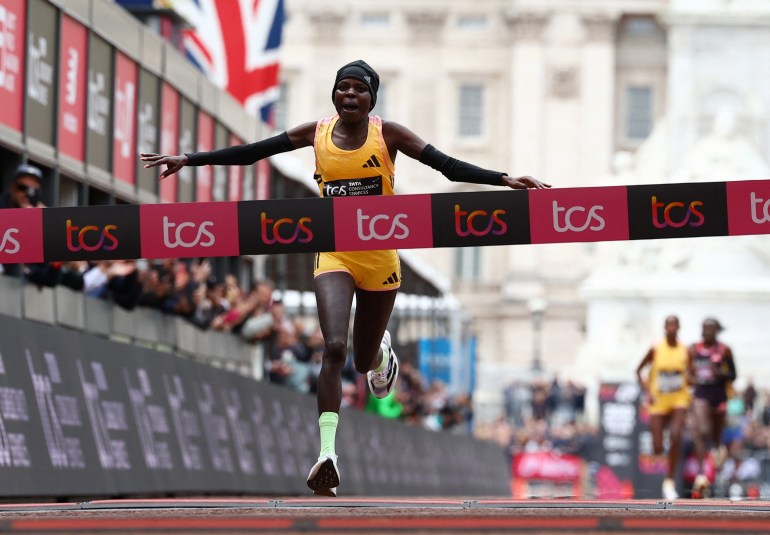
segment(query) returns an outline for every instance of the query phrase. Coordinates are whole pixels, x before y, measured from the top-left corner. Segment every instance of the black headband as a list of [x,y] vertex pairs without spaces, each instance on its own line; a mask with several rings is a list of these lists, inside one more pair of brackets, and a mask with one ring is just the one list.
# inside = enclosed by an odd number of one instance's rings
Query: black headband
[[332,99],[334,102],[334,94],[336,87],[340,80],[347,78],[353,78],[364,82],[367,86],[371,96],[372,104],[372,108],[376,105],[377,93],[379,86],[379,76],[367,63],[361,60],[356,60],[340,68],[337,72],[335,80],[334,87],[332,94]]

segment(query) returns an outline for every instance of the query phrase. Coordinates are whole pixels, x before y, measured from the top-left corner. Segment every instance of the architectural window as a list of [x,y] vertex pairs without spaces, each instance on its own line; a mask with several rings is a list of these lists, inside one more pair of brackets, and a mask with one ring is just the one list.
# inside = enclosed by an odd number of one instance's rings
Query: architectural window
[[484,90],[483,86],[477,85],[461,85],[459,92],[459,128],[458,135],[463,138],[479,137],[483,135],[484,101]]
[[275,129],[278,131],[282,131],[287,129],[288,117],[288,111],[289,89],[287,82],[280,82],[279,96],[274,106]]
[[461,15],[458,19],[457,25],[460,29],[467,30],[482,30],[487,28],[487,17],[483,15]]
[[615,62],[616,91],[615,106],[615,150],[636,150],[654,129],[665,101],[667,80],[669,50],[667,43],[668,38],[665,29],[659,25],[655,18],[650,16],[625,16],[619,21]]
[[363,14],[361,18],[361,24],[366,27],[380,27],[389,25],[390,21],[389,15],[386,13],[370,13],[366,14]]
[[642,140],[648,137],[652,128],[653,113],[652,88],[649,86],[628,86],[626,92],[626,138],[630,140]]
[[624,25],[623,31],[632,36],[654,36],[659,28],[655,20],[650,17],[640,16],[633,16],[625,18]]
[[455,278],[459,280],[470,281],[476,281],[480,279],[481,273],[481,248],[477,247],[461,247],[456,249],[455,256]]
[[377,94],[377,100],[376,104],[371,113],[373,115],[377,115],[386,120],[387,106],[387,99],[388,89],[386,84],[381,83],[378,89]]

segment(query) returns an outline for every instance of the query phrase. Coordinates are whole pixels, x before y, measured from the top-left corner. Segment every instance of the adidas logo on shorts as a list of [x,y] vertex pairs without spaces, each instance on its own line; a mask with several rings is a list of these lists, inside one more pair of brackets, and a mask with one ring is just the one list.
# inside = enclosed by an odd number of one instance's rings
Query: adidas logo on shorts
[[399,278],[397,274],[394,272],[384,281],[383,281],[382,285],[386,285],[393,284],[399,282]]

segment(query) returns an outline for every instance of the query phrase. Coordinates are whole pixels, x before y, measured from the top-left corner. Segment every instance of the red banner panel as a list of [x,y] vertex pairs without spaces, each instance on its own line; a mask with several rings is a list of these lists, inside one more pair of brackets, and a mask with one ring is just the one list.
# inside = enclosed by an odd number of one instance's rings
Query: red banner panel
[[515,456],[512,465],[512,474],[514,478],[531,479],[549,481],[578,481],[582,476],[582,459],[574,455],[559,455],[548,452],[527,452]]
[[730,235],[770,234],[770,181],[740,181],[727,183],[728,223]]
[[[229,201],[238,201],[243,200],[243,180],[245,175],[243,166],[234,166],[229,166],[228,173],[228,192],[227,197]],[[229,146],[239,145],[244,142],[236,136],[231,134],[229,138]]]
[[116,179],[131,185],[135,184],[136,144],[136,112],[138,69],[136,63],[120,52],[116,52],[115,86],[113,146],[113,173]]
[[0,0],[0,103],[0,123],[10,127],[19,132],[23,131],[24,76],[25,66],[26,4],[25,0]]
[[61,21],[61,36],[59,82],[59,102],[58,147],[61,152],[80,161],[85,161],[85,118],[87,81],[86,77],[87,57],[87,31],[85,27],[70,17],[62,14]]
[[[179,147],[179,121],[180,99],[179,93],[167,83],[163,82],[161,92],[161,120],[160,153],[168,155],[174,155],[178,153]],[[175,174],[160,181],[159,192],[161,201],[166,202],[176,202],[178,193],[178,176]]]
[[43,261],[43,232],[42,213],[43,209],[39,208],[0,209],[0,263],[35,263]]
[[625,186],[597,188],[569,188],[546,190],[534,190],[529,192],[531,243],[586,242],[623,240],[628,240],[627,190]]
[[334,215],[335,243],[338,251],[368,250],[410,248],[429,248],[433,246],[433,238],[431,216],[431,196],[427,195],[334,197]]
[[[205,152],[213,150],[214,140],[214,122],[212,117],[203,111],[198,111],[198,137],[197,152]],[[201,202],[208,202],[212,201],[213,169],[211,166],[201,166],[197,168],[196,181],[196,201]]]
[[256,162],[254,198],[256,200],[266,200],[270,198],[270,187],[271,167],[269,161],[266,159]]
[[141,232],[142,254],[143,258],[195,257],[235,256],[239,254],[238,212],[236,203],[219,202],[215,203],[186,203],[170,205],[141,205]]

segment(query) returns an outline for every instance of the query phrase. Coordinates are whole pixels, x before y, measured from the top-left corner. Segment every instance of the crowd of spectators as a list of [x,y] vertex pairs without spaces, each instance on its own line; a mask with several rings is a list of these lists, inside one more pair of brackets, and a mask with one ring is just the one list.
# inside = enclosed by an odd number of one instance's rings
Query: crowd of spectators
[[563,383],[556,377],[550,382],[540,379],[530,381],[516,380],[503,390],[504,412],[499,418],[492,422],[478,425],[475,432],[476,437],[497,442],[511,459],[517,454],[527,452],[548,452],[577,455],[587,459],[596,451],[597,429],[586,422],[584,417],[586,388],[570,379]]
[[[475,437],[497,442],[512,462],[517,454],[542,452],[577,455],[593,466],[602,461],[599,456],[602,450],[598,428],[586,422],[584,415],[585,388],[573,381],[562,382],[555,378],[549,382],[541,380],[528,381],[515,381],[506,387],[503,393],[505,412],[492,422],[475,425]],[[759,392],[749,379],[727,402],[726,423],[722,440],[728,454],[714,465],[714,491],[716,496],[751,496],[751,489],[757,489],[768,475],[766,471],[770,468],[770,389]],[[690,465],[694,466],[695,456],[691,432],[693,422],[688,422],[683,439],[683,479],[691,481],[695,473],[689,474]]]

